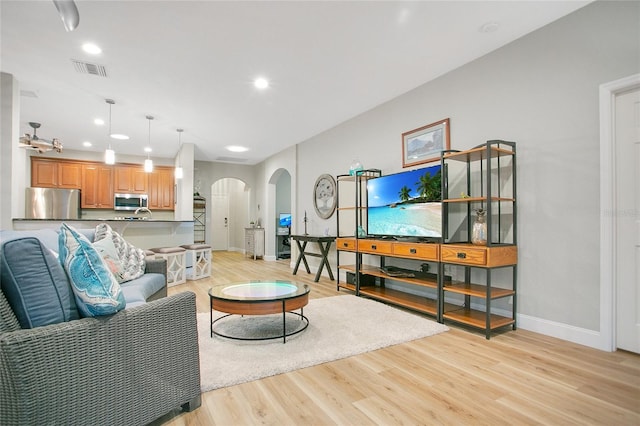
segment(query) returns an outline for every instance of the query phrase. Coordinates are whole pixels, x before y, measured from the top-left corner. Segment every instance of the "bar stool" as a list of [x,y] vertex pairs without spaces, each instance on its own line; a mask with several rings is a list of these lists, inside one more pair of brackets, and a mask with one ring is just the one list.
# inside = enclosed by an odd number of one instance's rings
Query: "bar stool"
[[187,260],[191,267],[187,267],[187,280],[196,280],[211,276],[211,246],[207,244],[189,244],[181,245],[182,248],[186,249]]
[[184,283],[186,282],[186,250],[181,247],[161,247],[159,248],[155,248],[149,249],[155,253],[155,258],[164,258],[167,262],[167,285],[171,286]]

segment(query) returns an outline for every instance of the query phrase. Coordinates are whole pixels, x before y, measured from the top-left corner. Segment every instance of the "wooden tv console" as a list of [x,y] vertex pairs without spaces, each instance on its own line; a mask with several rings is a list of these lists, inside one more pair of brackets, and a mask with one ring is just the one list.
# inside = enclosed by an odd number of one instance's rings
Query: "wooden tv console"
[[[486,247],[469,244],[449,244],[408,242],[347,237],[336,239],[336,250],[356,253],[356,264],[339,265],[337,269],[354,273],[355,283],[350,283],[338,280],[338,287],[353,291],[360,296],[365,296],[434,316],[440,323],[449,320],[484,330],[488,339],[494,329],[510,326],[515,330],[517,245],[506,245]],[[426,262],[435,273],[422,273],[418,264],[413,272],[413,276],[393,276],[384,272],[386,263],[393,258]],[[492,286],[492,271],[499,268],[510,268],[513,272],[510,288]],[[512,296],[510,315],[492,313],[491,301]],[[445,275],[445,264],[449,269],[460,268],[458,275],[464,275],[464,279],[454,280]],[[374,276],[379,283],[366,285],[360,284],[360,276]],[[406,289],[389,288],[387,284],[389,280],[403,284]]]

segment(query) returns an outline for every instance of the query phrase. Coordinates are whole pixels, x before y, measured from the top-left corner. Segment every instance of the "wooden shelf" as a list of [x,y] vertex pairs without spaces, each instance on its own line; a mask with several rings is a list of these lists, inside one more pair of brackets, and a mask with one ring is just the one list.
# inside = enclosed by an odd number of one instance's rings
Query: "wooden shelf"
[[408,277],[397,277],[391,276],[379,270],[381,268],[374,266],[366,265],[362,265],[360,271],[363,274],[370,275],[386,279],[389,279],[397,281],[404,282],[415,285],[429,288],[438,289],[438,284],[436,279],[423,278],[415,277],[416,278]]
[[[483,146],[460,152],[445,153],[443,158],[453,160],[462,161],[466,162],[484,160],[487,156],[487,146]],[[490,146],[490,158],[495,158],[505,156],[514,156],[515,152],[509,149],[503,148],[499,148],[495,146]]]
[[[471,283],[456,282],[444,285],[444,290],[447,292],[462,294],[486,299],[487,292],[486,291],[487,287],[484,285],[480,285]],[[490,292],[490,298],[493,299],[501,298],[514,295],[515,294],[514,290],[491,287]]]
[[354,284],[352,284],[345,282],[340,282],[338,285],[339,288],[342,288],[347,289],[354,292],[356,291],[356,288]]
[[[457,198],[443,199],[442,202],[445,203],[459,203],[482,202],[486,202],[488,197],[468,197],[466,198]],[[514,202],[515,200],[514,198],[506,197],[490,197],[490,201],[495,202]]]
[[366,210],[366,207],[340,207],[336,209],[339,211],[347,211],[362,210]]
[[435,300],[395,290],[382,287],[375,287],[360,287],[360,294],[376,299],[405,307],[417,311],[431,315],[437,316],[437,301]]
[[355,273],[356,271],[356,267],[357,266],[349,264],[351,265],[339,265],[339,267],[338,268],[343,270],[348,271]]
[[[355,182],[356,175],[340,175],[338,176],[337,177],[337,181],[351,182]],[[360,174],[357,177],[361,180],[366,180],[374,178],[379,177],[379,175],[373,176],[374,175]],[[363,172],[375,173],[379,173],[379,170],[366,170]]]
[[[464,308],[460,308],[456,310],[447,311],[445,307],[445,311],[443,314],[443,319],[451,320],[481,329],[485,329],[486,323],[486,317],[485,312]],[[514,319],[492,314],[490,314],[490,324],[489,329],[493,330],[502,327],[514,324],[515,320]]]

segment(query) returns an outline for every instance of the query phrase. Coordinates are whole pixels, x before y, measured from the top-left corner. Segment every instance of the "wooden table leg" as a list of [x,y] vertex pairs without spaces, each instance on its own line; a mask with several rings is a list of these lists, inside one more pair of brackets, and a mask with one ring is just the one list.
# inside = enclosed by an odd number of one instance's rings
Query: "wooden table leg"
[[296,243],[299,250],[298,258],[295,265],[293,272],[293,275],[297,274],[298,269],[301,261],[303,262],[306,269],[307,273],[311,273],[304,253],[307,243],[307,241],[305,241],[301,244],[300,240],[296,240]]
[[331,244],[331,240],[324,245],[319,241],[318,244],[321,254],[321,262],[318,268],[314,281],[318,283],[323,267],[326,265],[329,276],[331,280],[334,280],[334,276],[333,276],[329,261],[328,260],[328,255]]

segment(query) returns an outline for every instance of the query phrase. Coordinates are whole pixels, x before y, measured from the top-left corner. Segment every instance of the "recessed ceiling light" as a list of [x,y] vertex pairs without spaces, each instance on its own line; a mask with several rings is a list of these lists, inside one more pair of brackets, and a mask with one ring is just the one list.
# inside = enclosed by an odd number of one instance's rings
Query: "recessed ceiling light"
[[225,148],[229,151],[234,152],[244,152],[248,151],[248,148],[241,146],[237,146],[233,145],[232,146],[228,146]]
[[82,49],[87,53],[94,55],[98,55],[98,54],[102,53],[102,51],[100,47],[92,43],[86,43],[82,45]]
[[97,118],[94,120],[94,124],[98,126],[101,126],[105,124],[104,120],[100,119],[101,118]]
[[152,152],[152,148],[148,146],[144,148],[144,152],[148,153]]
[[129,136],[122,134],[111,134],[110,137],[114,139],[121,140],[128,140],[129,138]]
[[83,144],[84,147],[91,147],[92,145],[92,143],[88,141],[84,141]]
[[265,78],[261,77],[254,79],[254,86],[259,89],[263,90],[269,87],[269,81]]

